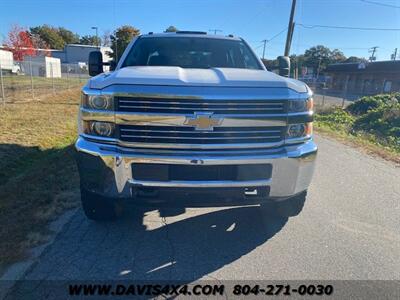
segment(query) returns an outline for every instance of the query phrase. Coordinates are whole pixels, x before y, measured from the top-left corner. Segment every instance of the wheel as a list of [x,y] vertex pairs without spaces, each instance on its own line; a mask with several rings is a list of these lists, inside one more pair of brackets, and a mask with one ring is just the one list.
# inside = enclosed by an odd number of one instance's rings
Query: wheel
[[296,216],[302,211],[306,199],[307,191],[304,191],[288,199],[282,201],[270,202],[261,205],[261,208],[268,214],[274,216],[287,217],[291,217]]
[[104,197],[88,191],[84,189],[81,189],[81,201],[83,210],[87,218],[92,220],[99,221],[111,221],[116,219],[120,214],[120,207],[115,199],[111,198]]

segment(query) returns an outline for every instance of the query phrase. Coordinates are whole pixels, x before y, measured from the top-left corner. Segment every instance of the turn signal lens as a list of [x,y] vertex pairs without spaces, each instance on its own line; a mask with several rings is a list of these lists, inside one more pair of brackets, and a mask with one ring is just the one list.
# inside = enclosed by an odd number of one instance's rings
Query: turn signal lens
[[314,106],[313,98],[312,97],[308,99],[307,102],[307,109],[308,111],[312,111]]
[[307,123],[306,124],[306,128],[305,135],[308,136],[312,135],[313,133],[313,123],[311,122]]

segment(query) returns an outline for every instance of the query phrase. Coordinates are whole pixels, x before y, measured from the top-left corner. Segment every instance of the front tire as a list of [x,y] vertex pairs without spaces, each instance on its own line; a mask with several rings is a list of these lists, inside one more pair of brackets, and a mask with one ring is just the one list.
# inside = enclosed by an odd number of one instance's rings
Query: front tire
[[81,201],[83,210],[87,218],[91,220],[98,221],[111,221],[117,219],[119,212],[117,202],[115,199],[104,197],[88,191],[84,189],[81,189]]

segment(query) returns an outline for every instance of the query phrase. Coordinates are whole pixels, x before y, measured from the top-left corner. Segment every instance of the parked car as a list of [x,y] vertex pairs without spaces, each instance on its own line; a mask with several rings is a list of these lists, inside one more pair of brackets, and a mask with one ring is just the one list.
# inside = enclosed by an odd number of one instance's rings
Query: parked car
[[168,205],[232,205],[259,204],[269,212],[287,217],[297,215],[303,207],[314,168],[317,149],[312,136],[313,108],[312,92],[305,83],[269,72],[244,40],[233,36],[208,35],[200,32],[181,32],[143,35],[133,40],[126,49],[114,71],[103,73],[102,53],[92,52],[89,58],[89,73],[96,76],[90,79],[82,91],[82,99],[79,114],[79,137],[76,143],[77,159],[81,183],[81,198],[84,211],[88,218],[96,220],[113,219],[118,215],[120,198],[132,202],[148,201],[154,203],[164,202]]

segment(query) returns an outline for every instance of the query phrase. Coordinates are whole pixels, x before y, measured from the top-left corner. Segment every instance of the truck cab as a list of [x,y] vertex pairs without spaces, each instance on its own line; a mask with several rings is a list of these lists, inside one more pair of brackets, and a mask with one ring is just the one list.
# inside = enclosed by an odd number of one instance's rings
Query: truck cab
[[89,68],[92,77],[83,88],[79,116],[79,136],[76,142],[77,160],[80,177],[82,206],[87,217],[96,220],[107,220],[116,218],[120,201],[138,202],[145,201],[170,205],[205,205],[210,206],[259,204],[270,213],[286,216],[296,216],[302,209],[314,169],[317,150],[312,131],[313,113],[312,92],[305,83],[277,75],[267,70],[248,44],[241,37],[210,35],[197,32],[178,32],[172,33],[140,35],[130,43],[113,71],[104,73],[101,53],[91,53]]

